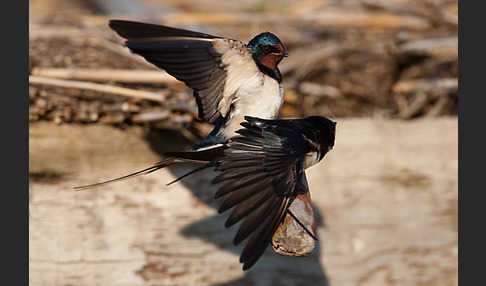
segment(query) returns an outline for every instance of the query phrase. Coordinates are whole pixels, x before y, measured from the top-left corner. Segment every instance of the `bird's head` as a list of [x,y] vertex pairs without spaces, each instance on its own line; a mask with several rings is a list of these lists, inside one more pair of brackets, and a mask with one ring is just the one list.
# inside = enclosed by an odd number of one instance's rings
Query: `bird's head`
[[253,58],[257,64],[265,67],[271,70],[275,70],[280,62],[283,58],[288,56],[287,50],[286,48],[277,36],[272,33],[268,32],[264,32],[259,34],[252,39],[248,44],[248,45],[251,50]]

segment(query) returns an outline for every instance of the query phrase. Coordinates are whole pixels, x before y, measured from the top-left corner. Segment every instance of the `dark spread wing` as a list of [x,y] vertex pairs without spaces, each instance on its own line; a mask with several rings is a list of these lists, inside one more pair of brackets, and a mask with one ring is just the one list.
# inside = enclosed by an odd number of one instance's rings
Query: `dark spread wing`
[[145,23],[131,21],[121,20],[109,20],[109,26],[116,31],[122,37],[127,38],[148,38],[164,36],[165,37],[185,37],[204,38],[211,39],[220,37],[198,32],[181,29],[160,25]]
[[[211,123],[215,122],[221,115],[225,115],[229,107],[221,104],[223,97],[232,95],[224,92],[225,84],[228,74],[227,67],[229,63],[223,59],[224,54],[237,42],[241,48],[245,45],[240,42],[206,34],[158,25],[118,20],[111,20],[109,26],[126,39],[126,46],[133,52],[142,56],[149,62],[164,70],[193,89],[199,109],[199,117]],[[229,104],[227,100],[223,100],[224,104]]]
[[248,269],[257,261],[271,241],[274,232],[285,217],[286,212],[297,192],[296,186],[303,174],[302,159],[309,149],[307,142],[290,126],[285,124],[279,124],[282,120],[262,120],[250,117],[244,117],[248,121],[241,124],[246,128],[237,131],[241,136],[233,137],[229,148],[225,150],[225,155],[220,161],[216,169],[221,172],[212,182],[221,184],[215,195],[216,198],[225,196],[218,212],[223,212],[234,207],[233,211],[227,220],[224,226],[229,227],[243,219],[234,240],[235,246],[247,238],[249,239],[240,257],[244,270]]

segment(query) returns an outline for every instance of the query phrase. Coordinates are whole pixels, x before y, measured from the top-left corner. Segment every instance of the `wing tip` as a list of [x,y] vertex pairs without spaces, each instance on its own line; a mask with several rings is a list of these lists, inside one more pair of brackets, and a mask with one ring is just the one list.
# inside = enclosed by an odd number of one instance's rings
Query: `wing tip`
[[242,267],[242,270],[245,271],[249,270],[253,265],[254,264],[249,265],[251,264],[244,263]]
[[250,256],[242,254],[239,261],[241,263],[243,263],[242,268],[243,272],[249,270],[252,266],[256,265],[255,264],[264,253],[266,249],[266,246],[262,253],[259,253],[250,255]]
[[116,19],[109,19],[108,24],[108,25],[110,28],[114,28],[116,26],[120,23],[124,22],[126,20]]
[[109,28],[110,28],[118,33],[121,37],[125,37],[123,34],[123,29],[126,28],[127,25],[138,25],[143,23],[119,19],[110,19],[108,22],[108,24]]
[[125,38],[134,38],[155,37],[164,36],[168,37],[181,36],[208,39],[222,38],[221,37],[199,32],[178,28],[152,23],[147,23],[135,21],[116,19],[110,19],[108,22],[108,26],[112,29],[116,31],[119,35]]

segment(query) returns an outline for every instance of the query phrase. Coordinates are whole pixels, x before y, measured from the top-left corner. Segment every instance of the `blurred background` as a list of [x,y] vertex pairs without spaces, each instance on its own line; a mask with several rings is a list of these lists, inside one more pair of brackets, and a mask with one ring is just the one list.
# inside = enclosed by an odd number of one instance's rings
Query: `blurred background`
[[[457,285],[457,205],[458,3],[450,0],[283,0],[279,1],[139,0],[29,0],[29,123],[30,284],[35,285]],[[197,108],[191,91],[183,84],[124,48],[123,42],[106,24],[113,18],[150,22],[195,30],[247,42],[258,33],[268,31],[277,34],[290,52],[280,65],[286,94],[280,117],[326,116],[338,122],[335,147],[318,166],[309,169],[308,176],[315,212],[319,219],[319,245],[310,257],[300,258],[279,256],[270,249],[249,272],[242,272],[238,259],[241,248],[231,244],[235,229],[224,229],[225,216],[216,214],[210,171],[169,187],[165,184],[192,166],[183,166],[107,186],[100,189],[75,192],[71,187],[120,176],[160,161],[162,152],[180,150],[203,138],[213,127],[197,120]]]

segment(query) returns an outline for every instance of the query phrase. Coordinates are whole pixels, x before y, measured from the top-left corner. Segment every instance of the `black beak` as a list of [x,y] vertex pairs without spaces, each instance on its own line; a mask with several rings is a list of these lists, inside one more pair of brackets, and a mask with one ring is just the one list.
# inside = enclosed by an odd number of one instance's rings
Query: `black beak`
[[288,57],[288,53],[287,51],[283,51],[281,52],[273,52],[272,54],[284,57]]

